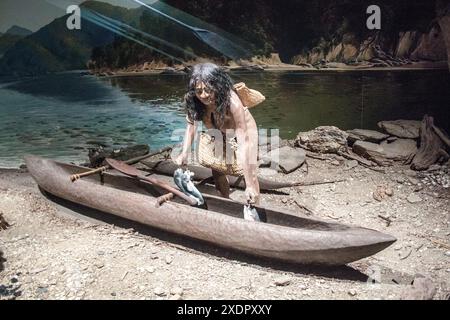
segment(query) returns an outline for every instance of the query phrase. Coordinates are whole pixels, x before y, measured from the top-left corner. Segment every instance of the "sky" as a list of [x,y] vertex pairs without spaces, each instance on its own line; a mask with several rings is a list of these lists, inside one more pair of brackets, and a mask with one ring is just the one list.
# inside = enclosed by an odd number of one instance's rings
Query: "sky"
[[[80,4],[86,0],[0,0],[0,32],[4,32],[12,26],[17,25],[28,29],[34,32],[46,25],[55,19],[66,14],[65,9],[68,5],[75,4]],[[135,8],[141,6],[132,0],[97,0],[99,1],[106,2],[111,4],[129,8]],[[156,2],[153,0],[144,0],[145,3],[151,3]]]

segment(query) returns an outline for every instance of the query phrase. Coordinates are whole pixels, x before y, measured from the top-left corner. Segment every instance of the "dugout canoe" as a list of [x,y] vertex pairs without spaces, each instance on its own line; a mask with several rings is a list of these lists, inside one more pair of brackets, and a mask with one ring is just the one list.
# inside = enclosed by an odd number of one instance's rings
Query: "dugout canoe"
[[367,257],[384,249],[397,240],[392,236],[370,229],[319,220],[282,210],[266,207],[257,207],[258,212],[266,222],[251,222],[243,219],[243,207],[241,203],[207,194],[203,194],[208,204],[208,210],[192,207],[176,198],[157,207],[155,198],[166,192],[150,184],[123,175],[115,171],[90,176],[71,182],[69,175],[88,171],[88,168],[62,163],[36,156],[26,156],[25,159],[28,170],[39,186],[47,192],[63,199],[167,231],[206,241],[221,247],[233,249],[253,255],[302,264],[341,265]]

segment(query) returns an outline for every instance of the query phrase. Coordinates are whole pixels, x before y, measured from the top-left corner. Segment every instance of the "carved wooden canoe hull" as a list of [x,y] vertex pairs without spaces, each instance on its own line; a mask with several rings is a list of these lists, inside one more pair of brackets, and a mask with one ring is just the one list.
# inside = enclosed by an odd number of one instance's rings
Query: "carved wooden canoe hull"
[[209,210],[192,207],[177,199],[166,202],[157,208],[156,197],[161,194],[161,190],[147,183],[130,178],[113,171],[103,174],[103,185],[98,174],[72,182],[69,177],[72,173],[88,172],[89,168],[61,163],[35,156],[27,156],[25,160],[30,173],[40,187],[49,193],[61,198],[131,220],[167,231],[206,241],[219,246],[244,252],[249,254],[302,264],[342,265],[374,254],[384,249],[396,241],[394,237],[374,230],[319,220],[297,215],[283,210],[264,207],[257,207],[259,214],[266,217],[266,222],[252,222],[244,220],[242,212],[243,207],[241,203],[211,195],[204,194]]

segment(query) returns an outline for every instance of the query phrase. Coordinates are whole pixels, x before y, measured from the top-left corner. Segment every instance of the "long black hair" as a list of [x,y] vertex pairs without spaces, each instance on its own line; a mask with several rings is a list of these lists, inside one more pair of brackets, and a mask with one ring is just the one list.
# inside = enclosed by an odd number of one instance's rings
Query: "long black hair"
[[214,92],[216,109],[214,113],[214,118],[216,127],[219,128],[222,126],[224,119],[230,108],[231,90],[235,90],[233,86],[233,81],[227,73],[218,66],[212,63],[202,63],[194,66],[191,73],[188,87],[188,91],[185,97],[185,105],[189,120],[197,121],[201,121],[206,109],[202,102],[196,97],[195,88],[197,83],[202,82],[210,89]]

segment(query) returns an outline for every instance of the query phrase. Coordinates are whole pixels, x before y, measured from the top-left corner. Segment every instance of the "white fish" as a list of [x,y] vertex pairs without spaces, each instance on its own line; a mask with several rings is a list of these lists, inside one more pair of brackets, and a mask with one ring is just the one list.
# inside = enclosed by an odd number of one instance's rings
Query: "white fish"
[[199,206],[203,205],[205,201],[204,200],[201,194],[192,181],[192,177],[194,176],[194,173],[189,170],[184,171],[180,168],[178,168],[174,173],[174,181],[177,186],[187,195],[192,198],[196,200]]

